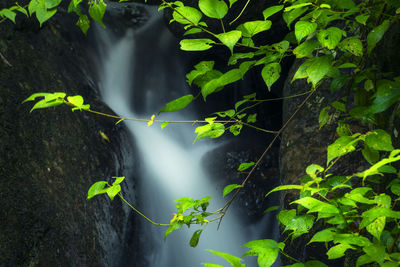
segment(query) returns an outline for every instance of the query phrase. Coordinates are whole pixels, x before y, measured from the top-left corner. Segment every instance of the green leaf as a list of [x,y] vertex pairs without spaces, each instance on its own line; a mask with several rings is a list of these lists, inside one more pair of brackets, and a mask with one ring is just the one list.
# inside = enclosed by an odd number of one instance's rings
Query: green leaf
[[90,27],[90,21],[87,15],[81,15],[76,23],[76,25],[80,28],[82,32],[86,35],[88,30]]
[[180,41],[181,50],[188,51],[202,51],[210,49],[212,47],[211,43],[212,44],[216,43],[212,40],[210,39],[184,39]]
[[160,129],[163,129],[170,123],[168,122],[165,122],[161,123],[160,127],[162,128]]
[[301,8],[307,6],[312,5],[312,3],[308,2],[309,3],[304,3],[296,4],[289,6],[285,8],[284,12],[288,12],[292,10]]
[[344,256],[344,252],[345,253],[347,249],[354,249],[356,248],[348,244],[340,244],[330,248],[327,252],[326,254],[328,255],[328,259],[336,259]]
[[255,165],[255,163],[253,162],[250,162],[246,163],[241,163],[238,168],[237,170],[240,171],[240,172],[245,170]]
[[194,98],[193,95],[189,94],[190,95],[186,95],[167,103],[164,108],[162,108],[159,112],[159,113],[164,112],[172,112],[177,111],[183,109],[189,104],[193,101]]
[[360,23],[361,24],[366,25],[366,23],[368,19],[371,16],[366,14],[362,14],[360,15],[359,15],[355,17],[356,21]]
[[254,57],[254,53],[252,52],[248,52],[250,53],[235,53],[230,56],[228,63],[228,65],[235,65],[239,59],[243,59],[252,58]]
[[330,117],[329,112],[328,114],[327,109],[330,107],[327,107],[323,108],[320,112],[318,122],[319,120],[319,129],[320,129],[329,121]]
[[386,251],[384,246],[383,245],[373,244],[373,245],[366,247],[363,248],[363,251],[370,257],[375,261],[382,264],[386,256]]
[[197,140],[205,138],[217,138],[221,136],[225,131],[225,128],[223,124],[221,123],[212,123],[214,124],[209,124],[202,126],[200,126],[195,129],[195,133],[199,133],[193,143],[195,143]]
[[294,75],[292,81],[290,82],[296,81],[294,80],[306,78],[308,77],[307,70],[311,65],[314,59],[312,58],[313,59],[308,59],[301,64],[298,69]]
[[332,60],[330,56],[320,56],[322,57],[317,57],[312,59],[311,64],[307,67],[306,71],[309,79],[312,83],[314,87],[318,84],[318,82],[322,80],[329,72],[331,70]]
[[277,13],[283,9],[284,7],[284,5],[276,5],[278,6],[273,6],[269,7],[263,11],[263,15],[265,20],[266,20],[271,16]]
[[385,227],[386,223],[386,217],[379,217],[376,219],[370,224],[366,226],[366,230],[372,235],[380,241],[380,238],[383,231]]
[[376,163],[379,159],[379,152],[376,150],[371,148],[367,145],[365,145],[362,151],[362,154],[363,156],[367,161],[369,163],[372,165]]
[[36,11],[36,16],[40,24],[40,28],[42,26],[44,22],[45,22],[49,19],[56,14],[57,10],[56,8],[47,10],[44,5],[41,5]]
[[308,40],[299,45],[293,50],[293,54],[298,58],[308,57],[312,56],[312,52],[319,46],[319,42],[315,40]]
[[288,190],[296,189],[297,190],[301,190],[305,187],[301,185],[283,185],[281,186],[276,187],[267,193],[265,197],[266,197],[270,194],[277,191]]
[[239,123],[237,123],[229,127],[230,132],[234,135],[237,136],[239,135],[242,128],[243,128],[243,124]]
[[[39,93],[35,93],[30,96],[23,101],[22,103],[28,102],[29,101],[33,101],[37,98],[40,97],[44,97],[49,96],[54,94],[50,93],[41,92]],[[65,93],[64,98],[66,95]]]
[[376,27],[368,34],[367,39],[367,48],[368,54],[371,54],[372,50],[375,48],[376,44],[380,41],[390,25],[390,21],[389,20],[385,20],[382,24]]
[[187,80],[190,86],[192,83],[195,79],[200,77],[213,70],[214,62],[215,61],[202,61],[200,62],[193,67],[196,68],[186,75]]
[[125,178],[124,176],[122,177],[113,177],[111,178],[116,179],[112,184],[115,185],[117,185],[121,183]]
[[77,96],[68,96],[67,98],[68,102],[75,106],[79,106],[83,105],[84,101],[83,97],[79,95],[75,95]]
[[200,10],[207,16],[212,18],[221,19],[226,15],[228,11],[228,7],[224,1],[222,0],[199,0],[198,3]]
[[269,91],[271,91],[271,86],[279,79],[281,70],[281,66],[280,63],[276,62],[272,63],[270,63],[265,65],[261,72],[263,79],[267,86]]
[[101,194],[106,193],[106,190],[104,188],[108,183],[105,181],[100,181],[95,183],[89,188],[87,196],[87,199],[90,199],[95,196]]
[[186,36],[187,35],[194,34],[202,32],[202,30],[198,28],[192,28],[188,30],[182,35]]
[[271,212],[277,210],[281,209],[280,208],[280,206],[272,206],[268,208],[263,212],[266,213]]
[[54,107],[60,105],[64,103],[64,101],[63,99],[55,98],[46,98],[44,99],[39,101],[34,105],[30,111],[31,112],[36,109],[41,109],[45,108]]
[[240,188],[243,186],[236,184],[229,184],[231,185],[227,185],[223,190],[223,197],[224,197],[228,194],[234,190],[238,188]]
[[362,266],[366,264],[374,262],[374,261],[371,257],[366,254],[359,256],[356,262],[356,267]]
[[277,218],[282,225],[286,226],[290,224],[294,217],[296,217],[296,210],[292,209],[293,210],[283,210],[278,213]]
[[365,142],[367,146],[375,150],[382,151],[391,151],[394,149],[392,145],[391,137],[386,131],[379,129],[370,132],[366,134]]
[[202,13],[198,10],[195,8],[187,6],[179,6],[174,9],[173,15],[173,19],[179,23],[184,25],[189,24],[191,24],[198,25],[202,17]]
[[300,8],[297,8],[288,12],[286,12],[283,14],[283,18],[287,25],[289,29],[292,22],[294,21],[308,10],[308,7],[304,7],[304,6]]
[[339,43],[342,37],[345,33],[344,31],[336,27],[331,27],[327,29],[325,29],[320,31],[317,35],[318,40],[323,47],[327,47],[329,49],[335,49],[336,47]]
[[339,44],[339,48],[344,51],[347,51],[351,53],[356,56],[361,57],[363,54],[363,47],[362,43],[360,39],[355,37],[350,37],[345,39]]
[[28,16],[28,12],[27,11],[24,7],[19,6],[15,5],[17,6],[13,6],[8,9],[12,11],[17,11],[24,14],[24,15]]
[[273,44],[272,46],[278,53],[283,54],[289,49],[290,45],[290,43],[288,41],[284,40],[278,43]]
[[253,113],[255,114],[250,114],[247,119],[247,123],[255,123],[257,121],[256,116],[257,118],[257,113]]
[[103,0],[96,0],[91,3],[93,4],[89,6],[89,13],[90,17],[104,27],[105,27],[104,22],[103,24],[103,19],[107,5],[106,4]]
[[264,21],[258,20],[260,21],[249,21],[242,24],[237,27],[237,30],[241,31],[243,37],[251,37],[259,33],[270,29],[272,25],[272,22],[268,20],[266,21],[262,20]]
[[231,8],[233,4],[239,0],[229,0],[230,6]]
[[368,109],[369,112],[373,113],[373,114],[382,112],[386,110],[394,104],[400,99],[400,89],[394,82],[387,80],[380,80],[377,84],[377,93],[375,94],[375,98],[372,104]]
[[329,164],[332,160],[336,158],[347,154],[355,150],[355,144],[356,144],[358,139],[357,139],[352,136],[343,136],[339,138],[334,142],[334,143],[328,146],[327,159],[327,164]]
[[258,261],[258,266],[268,267],[272,265],[276,260],[278,256],[280,250],[280,246],[279,245],[276,241],[269,239],[264,239],[262,240],[253,240],[243,245],[244,246],[250,248],[251,250],[245,253],[243,256],[258,256],[257,262]]
[[116,195],[121,191],[121,186],[118,184],[114,185],[114,183],[112,186],[106,189],[105,189],[107,194],[112,201]]
[[400,196],[400,184],[393,184],[391,187],[391,189],[392,193],[398,196]]
[[298,21],[295,25],[295,35],[298,42],[299,43],[300,43],[302,39],[313,33],[314,33],[317,28],[317,24],[313,22],[305,21]]
[[338,208],[331,204],[324,202],[321,201],[311,197],[306,197],[302,198],[292,202],[293,203],[297,203],[310,210],[307,212],[317,212],[332,213],[339,214],[339,212]]
[[242,33],[241,31],[234,30],[216,35],[217,38],[225,45],[230,49],[232,55],[233,53],[233,48],[241,37]]
[[15,22],[16,13],[10,10],[10,9],[5,8],[0,10],[0,16],[3,17],[7,18],[13,22],[14,24]]
[[[200,263],[206,267],[223,267],[225,266],[217,264],[209,263]],[[233,0],[229,0],[231,1]]]
[[183,226],[184,222],[182,221],[174,221],[167,229],[165,232],[164,236],[164,240],[166,239],[169,234],[176,230],[177,230]]
[[241,263],[241,258],[231,255],[230,254],[217,251],[209,249],[206,250],[218,256],[219,256],[226,260],[227,261],[234,267],[245,267],[245,265]]
[[189,243],[191,247],[196,247],[198,244],[200,236],[203,230],[201,229],[197,230],[193,233],[193,234],[191,238]]
[[334,240],[334,238],[336,234],[336,228],[327,228],[323,230],[316,233],[309,242],[309,243],[316,242],[328,242]]

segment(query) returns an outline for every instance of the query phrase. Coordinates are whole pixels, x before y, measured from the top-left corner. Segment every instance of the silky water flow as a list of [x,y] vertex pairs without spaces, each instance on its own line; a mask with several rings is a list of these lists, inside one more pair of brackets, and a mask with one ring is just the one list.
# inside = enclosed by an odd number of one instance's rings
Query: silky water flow
[[[97,32],[102,59],[99,85],[103,99],[119,116],[149,119],[155,114],[169,101],[189,93],[176,39],[167,29],[160,15],[154,14],[145,26],[136,30],[128,30],[123,38],[117,39],[106,29]],[[140,169],[135,171],[135,176],[140,178],[140,207],[143,213],[154,221],[160,223],[169,223],[176,211],[174,200],[183,197],[191,197],[196,200],[208,195],[213,197],[208,211],[223,207],[222,192],[213,185],[212,171],[204,171],[201,163],[207,153],[217,146],[205,139],[192,144],[195,137],[194,128],[191,124],[169,124],[163,131],[157,123],[147,127],[147,123],[127,121],[126,125],[132,133],[140,162]],[[243,222],[235,214],[234,204],[223,220],[218,231],[216,223],[210,223],[203,232],[197,247],[193,248],[189,246],[190,237],[198,227],[194,226],[189,229],[185,226],[169,235],[164,242],[164,234],[166,227],[152,225],[143,219],[139,251],[143,254],[146,267],[190,267],[201,266],[202,261],[227,265],[226,261],[209,253],[206,249],[216,250],[240,256],[247,250],[240,246],[253,239],[262,239],[261,233],[266,219],[254,225]],[[195,111],[189,109],[178,115],[173,113],[157,115],[156,119],[180,120],[197,119]],[[257,265],[255,257],[245,257],[244,262],[250,267]]]

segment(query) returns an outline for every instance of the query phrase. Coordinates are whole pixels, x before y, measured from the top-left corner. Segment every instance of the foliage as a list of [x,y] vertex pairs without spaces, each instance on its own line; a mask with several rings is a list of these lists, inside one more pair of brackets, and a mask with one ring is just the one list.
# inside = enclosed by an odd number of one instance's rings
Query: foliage
[[[320,109],[319,122],[320,129],[337,118],[337,140],[327,147],[327,160],[325,166],[312,164],[306,168],[306,176],[299,178],[301,184],[278,186],[269,193],[284,190],[299,190],[298,199],[292,202],[290,210],[282,209],[277,217],[284,230],[292,240],[312,231],[316,224],[323,225],[323,229],[313,234],[309,243],[325,243],[327,259],[343,258],[350,249],[357,258],[357,266],[373,263],[383,266],[400,266],[400,214],[399,210],[400,190],[400,172],[396,164],[400,159],[400,150],[393,147],[392,138],[399,135],[393,123],[400,118],[400,77],[398,73],[382,73],[377,65],[377,47],[392,24],[399,23],[400,1],[380,0],[359,1],[347,0],[285,0],[260,12],[262,19],[245,21],[237,26],[233,26],[244,10],[240,12],[234,20],[226,25],[226,15],[241,1],[229,0],[229,4],[221,0],[199,0],[197,6],[187,6],[181,1],[161,1],[160,10],[167,8],[172,10],[172,23],[179,23],[185,31],[184,38],[180,43],[181,49],[187,51],[204,51],[222,45],[231,53],[227,63],[230,69],[224,72],[214,68],[215,61],[200,61],[186,76],[188,83],[198,89],[198,94],[183,96],[166,104],[160,112],[178,111],[184,108],[201,94],[205,102],[208,96],[222,90],[226,86],[242,79],[250,69],[258,68],[268,91],[280,79],[282,59],[292,56],[303,61],[291,80],[306,79],[311,88],[305,101],[318,89],[322,82],[330,83],[330,93],[340,96],[327,106]],[[189,123],[203,123],[194,130],[197,135],[194,141],[204,138],[218,138],[228,130],[236,136],[245,125],[278,136],[287,124],[278,132],[267,131],[250,124],[256,122],[256,113],[246,114],[250,109],[264,102],[252,94],[236,102],[231,109],[214,113],[214,117]],[[199,224],[204,226],[213,221],[221,220],[230,204],[258,164],[244,162],[239,168],[239,172],[251,168],[249,175],[241,185],[227,185],[223,191],[223,196],[236,192],[225,207],[214,212],[206,211],[210,197],[195,200],[187,197],[176,200],[177,212],[168,225],[165,237],[184,225]],[[257,256],[259,266],[271,266],[280,254],[297,262],[289,266],[327,266],[319,261],[298,262],[284,251],[285,245],[272,240],[252,240],[243,246],[251,249],[242,256]],[[7,9],[0,10],[0,17],[15,22],[16,13],[35,15],[41,25],[56,13],[60,0],[31,0],[28,9],[17,4]],[[36,93],[24,101],[32,101],[39,97],[43,98],[33,106],[32,110],[66,104],[77,110],[93,112],[80,96],[66,97],[65,93]],[[89,0],[88,13],[80,7],[82,0],[71,0],[68,11],[79,15],[77,24],[85,34],[90,26],[89,16],[101,25],[107,3],[102,0]],[[357,152],[361,153],[369,167],[346,176],[331,170],[341,159]],[[274,27],[270,17],[281,15],[290,32],[285,38],[275,43],[257,43],[257,37]],[[89,189],[88,198],[106,193],[112,200],[117,194],[122,198],[119,178],[111,185],[104,181],[96,183]],[[209,251],[227,260],[233,266],[243,266],[241,258],[217,251]],[[367,132],[352,133],[350,125],[355,121],[370,128]],[[204,228],[194,232],[190,245],[196,246]],[[221,24],[220,32],[208,26],[206,21],[215,20]],[[144,120],[150,125],[154,122],[160,122],[163,129],[171,121],[156,121],[153,116],[150,120]],[[121,121],[130,119],[103,114]],[[204,266],[220,266],[206,262]],[[216,214],[214,219],[205,219]]]

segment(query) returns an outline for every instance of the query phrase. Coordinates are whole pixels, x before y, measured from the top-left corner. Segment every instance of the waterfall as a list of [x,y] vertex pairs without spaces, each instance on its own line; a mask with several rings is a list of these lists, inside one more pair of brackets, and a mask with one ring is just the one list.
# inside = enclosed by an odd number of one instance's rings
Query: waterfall
[[[128,30],[125,36],[118,40],[105,30],[98,32],[101,49],[101,60],[99,85],[103,99],[117,114],[127,117],[150,119],[152,114],[156,114],[165,103],[190,92],[185,80],[185,72],[176,40],[166,28],[160,15],[154,14],[146,25],[137,30]],[[194,128],[191,124],[185,125],[168,125],[163,131],[157,123],[149,127],[144,122],[125,122],[131,132],[137,147],[137,157],[140,161],[140,168],[134,172],[139,181],[140,209],[153,220],[160,223],[168,223],[176,210],[174,200],[186,196],[196,199],[206,196],[214,196],[210,210],[221,208],[224,204],[221,191],[216,189],[209,174],[202,167],[201,163],[207,153],[216,147],[215,143],[200,139],[194,146],[192,142],[195,137]],[[204,250],[212,249],[240,256],[247,250],[240,246],[253,239],[260,239],[260,229],[265,220],[257,227],[245,224],[235,214],[234,207],[230,208],[218,231],[216,224],[210,224],[202,234],[198,247],[192,249],[188,244],[192,233],[197,229],[195,225],[188,230],[185,226],[169,235],[165,242],[163,238],[166,227],[155,226],[144,221],[141,235],[142,247],[138,248],[145,258],[146,266],[157,267],[173,267],[201,266],[201,261],[227,265],[226,261]],[[198,119],[194,110],[189,109],[179,113],[163,114],[155,118],[159,119],[177,120]],[[255,259],[249,257],[245,260],[249,267],[256,266]]]

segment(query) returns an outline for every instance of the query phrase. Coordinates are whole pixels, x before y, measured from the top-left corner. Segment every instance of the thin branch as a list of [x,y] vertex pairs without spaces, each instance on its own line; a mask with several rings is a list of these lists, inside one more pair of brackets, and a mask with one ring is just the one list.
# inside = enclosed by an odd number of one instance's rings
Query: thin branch
[[259,158],[246,177],[243,181],[241,185],[235,192],[231,199],[227,202],[223,208],[222,212],[221,219],[219,222],[218,227],[218,229],[220,225],[224,216],[234,200],[247,182],[261,161],[272,147],[274,143],[278,140],[279,137],[286,128],[301,109],[314,93],[316,91],[317,87],[315,89],[311,91],[308,95],[298,107],[296,110],[281,128],[267,147]]
[[228,24],[231,25],[237,20],[240,18],[244,11],[247,7],[250,2],[250,0],[248,0],[238,16],[232,21]]
[[3,63],[9,66],[9,67],[13,67],[9,62],[0,51],[0,58],[2,59]]

